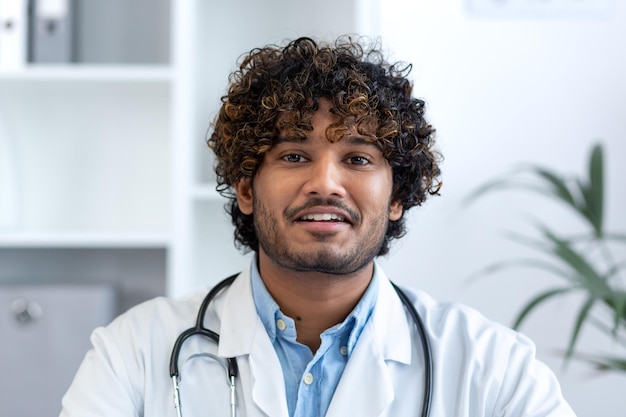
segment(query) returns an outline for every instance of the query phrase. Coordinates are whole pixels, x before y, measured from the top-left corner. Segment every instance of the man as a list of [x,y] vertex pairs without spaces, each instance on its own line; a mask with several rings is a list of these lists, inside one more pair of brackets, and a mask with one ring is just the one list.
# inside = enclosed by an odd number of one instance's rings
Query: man
[[[228,199],[238,245],[255,252],[254,262],[228,285],[215,291],[215,298],[199,313],[202,325],[220,335],[218,343],[197,334],[175,343],[179,334],[192,325],[206,291],[182,300],[157,299],[138,306],[93,334],[93,345],[63,401],[61,416],[152,416],[228,416],[417,416],[430,406],[430,416],[479,417],[574,417],[549,369],[535,359],[534,345],[523,336],[489,321],[467,307],[438,303],[422,292],[405,290],[412,307],[406,307],[374,259],[388,252],[390,241],[405,234],[405,212],[439,191],[439,156],[434,149],[433,130],[424,118],[424,103],[411,95],[412,87],[406,76],[411,67],[386,64],[380,52],[344,37],[332,45],[301,38],[282,47],[270,46],[250,52],[233,75],[208,144],[217,156],[218,188]],[[173,381],[180,384],[180,393],[169,385],[168,365],[173,348]],[[228,375],[235,367],[239,369],[234,392],[230,391]],[[414,307],[424,327],[425,341],[419,338],[419,323],[409,313]]]

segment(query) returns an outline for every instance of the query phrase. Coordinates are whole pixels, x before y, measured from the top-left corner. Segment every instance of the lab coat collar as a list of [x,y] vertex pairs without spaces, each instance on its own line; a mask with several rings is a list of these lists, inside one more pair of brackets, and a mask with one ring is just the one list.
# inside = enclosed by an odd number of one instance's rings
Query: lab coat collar
[[[254,341],[259,331],[265,332],[263,325],[257,314],[252,293],[249,267],[239,275],[225,295],[224,306],[221,316],[219,355],[225,357],[233,357],[252,353]],[[378,295],[375,307],[367,327],[371,327],[371,335],[379,352],[384,360],[392,360],[407,364],[411,362],[411,340],[409,326],[404,308],[393,287],[380,266],[375,262],[374,273],[378,275]]]
[[257,314],[253,299],[249,268],[239,274],[225,294],[224,302],[221,314],[219,356],[226,357],[235,357],[248,354],[252,351],[254,341],[257,331],[264,330],[262,323]]
[[[378,415],[394,400],[394,391],[391,374],[386,362],[394,361],[408,365],[411,361],[411,332],[403,306],[393,287],[380,267],[375,262],[374,273],[378,275],[379,290],[376,306],[351,355],[330,405],[328,412],[328,417],[349,415],[370,416]],[[256,312],[252,293],[249,269],[241,273],[226,292],[221,317],[221,334],[219,348],[219,355],[225,357],[237,357],[249,354],[250,368],[253,375],[262,375],[265,380],[261,383],[252,382],[252,392],[254,400],[260,408],[269,415],[286,416],[286,402],[282,372],[278,358],[262,323]],[[355,401],[354,387],[360,387],[359,397],[367,401]],[[364,380],[378,382],[363,384]]]
[[[348,415],[355,415],[367,417],[379,416],[394,400],[394,387],[392,374],[388,365],[387,361],[394,361],[406,364],[411,363],[411,334],[410,329],[403,306],[393,287],[380,267],[375,263],[375,273],[378,274],[379,288],[378,299],[371,318],[360,337],[345,369],[327,413],[327,417],[342,417]],[[355,386],[359,389],[358,396],[360,400],[355,399]],[[364,384],[363,381],[372,381]]]
[[376,344],[380,350],[381,356],[384,360],[391,360],[406,364],[411,363],[411,348],[412,344],[411,335],[411,330],[414,323],[409,323],[405,309],[393,286],[380,266],[375,261],[374,268],[374,273],[378,275],[379,289],[379,295],[370,322],[372,334],[376,341]]
[[[256,311],[252,291],[249,267],[237,277],[225,295],[224,306],[221,316],[221,333],[218,351],[221,357],[235,357],[248,361],[250,367],[251,377],[250,381],[253,401],[266,415],[275,416],[288,416],[287,402],[281,365],[270,339],[261,320]],[[245,359],[240,357],[248,355]]]

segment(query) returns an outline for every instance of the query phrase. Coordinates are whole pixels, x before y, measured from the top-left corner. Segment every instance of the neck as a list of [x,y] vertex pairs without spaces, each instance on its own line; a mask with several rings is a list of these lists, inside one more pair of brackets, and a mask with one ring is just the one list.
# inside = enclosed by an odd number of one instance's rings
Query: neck
[[366,290],[371,280],[373,272],[373,262],[364,268],[351,274],[341,276],[315,272],[302,272],[284,269],[274,263],[260,252],[259,257],[259,269],[263,282],[283,313],[294,320],[297,332],[297,340],[306,345],[315,353],[319,347],[321,342],[320,337],[321,333],[333,326],[344,321],[357,304]]

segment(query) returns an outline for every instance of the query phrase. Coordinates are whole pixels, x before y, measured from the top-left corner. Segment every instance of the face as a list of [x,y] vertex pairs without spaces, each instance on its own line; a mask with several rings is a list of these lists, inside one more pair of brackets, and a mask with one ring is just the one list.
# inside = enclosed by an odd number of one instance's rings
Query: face
[[306,140],[290,140],[286,133],[266,155],[253,180],[245,179],[236,185],[239,207],[244,214],[253,214],[255,227],[259,242],[259,257],[266,258],[279,267],[295,271],[321,272],[335,275],[352,274],[369,265],[378,253],[383,242],[389,220],[398,220],[403,212],[400,202],[391,202],[392,180],[391,168],[378,146],[357,135],[349,135],[334,143],[326,139],[327,126],[340,120],[330,112],[330,101],[320,99],[320,108],[311,119],[313,130],[308,133]]

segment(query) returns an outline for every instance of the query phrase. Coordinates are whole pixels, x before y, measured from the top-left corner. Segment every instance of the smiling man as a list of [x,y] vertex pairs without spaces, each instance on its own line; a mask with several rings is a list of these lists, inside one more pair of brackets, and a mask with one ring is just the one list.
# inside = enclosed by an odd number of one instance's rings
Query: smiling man
[[231,214],[237,245],[256,254],[248,269],[213,288],[180,300],[156,299],[135,307],[92,336],[94,347],[88,354],[63,402],[62,416],[244,416],[305,417],[314,416],[561,417],[574,417],[552,372],[535,358],[535,346],[524,336],[488,320],[465,306],[435,301],[423,292],[395,287],[374,259],[388,253],[391,241],[406,234],[405,213],[439,191],[439,156],[434,147],[433,130],[424,117],[424,102],[413,96],[407,65],[389,64],[375,47],[343,37],[331,45],[303,37],[283,46],[270,46],[250,51],[233,75],[208,143],[216,155],[217,188],[227,199],[227,211]]
[[342,132],[335,128],[343,123],[328,97],[316,98],[319,108],[310,116],[310,125],[301,137],[288,127],[279,129],[276,143],[266,152],[254,178],[244,177],[235,184],[238,208],[245,215],[252,216],[258,241],[258,268],[264,284],[283,312],[289,317],[297,318],[296,329],[298,340],[308,346],[314,352],[318,349],[323,331],[342,321],[355,306],[370,283],[373,273],[373,259],[381,251],[389,221],[398,221],[402,215],[402,206],[399,200],[392,201],[392,171],[377,141],[364,139],[353,127]]

